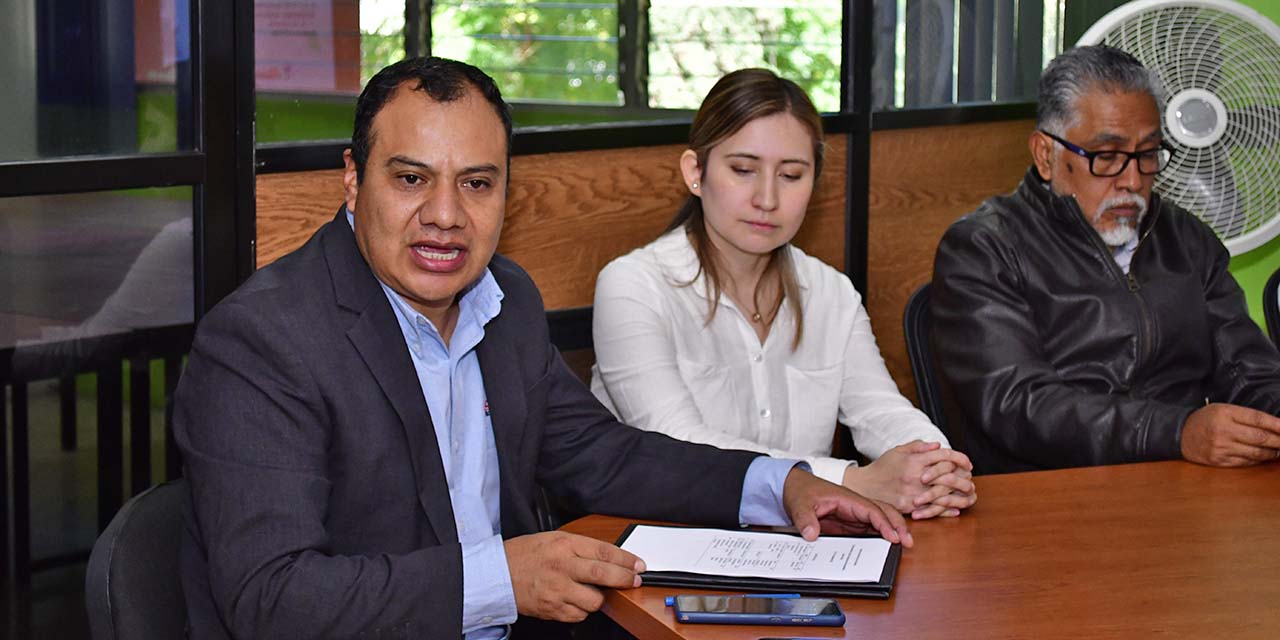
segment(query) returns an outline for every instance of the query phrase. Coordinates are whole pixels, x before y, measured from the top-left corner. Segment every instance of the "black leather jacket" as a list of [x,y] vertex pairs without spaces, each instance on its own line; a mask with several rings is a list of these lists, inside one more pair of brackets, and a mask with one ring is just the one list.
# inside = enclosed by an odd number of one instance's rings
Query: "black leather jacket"
[[1243,293],[1228,270],[1229,254],[1210,228],[1187,212],[1153,194],[1127,277],[1082,214],[1074,198],[1054,195],[1033,166],[1014,193],[992,198],[950,227],[937,250],[932,292],[933,348],[943,383],[961,414],[963,432],[951,439],[968,452],[979,472],[991,473],[1179,458],[1181,427],[1189,414],[1209,401],[1234,403],[1274,413],[1280,410],[1280,354],[1248,315]]

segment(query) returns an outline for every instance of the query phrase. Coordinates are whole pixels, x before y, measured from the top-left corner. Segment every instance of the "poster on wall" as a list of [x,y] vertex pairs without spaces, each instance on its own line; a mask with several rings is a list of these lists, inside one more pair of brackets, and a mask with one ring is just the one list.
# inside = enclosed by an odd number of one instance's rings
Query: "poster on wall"
[[263,91],[318,93],[350,93],[359,91],[359,3],[355,0],[256,0],[254,9],[255,29],[255,70],[257,89]]
[[134,33],[135,79],[138,84],[175,84],[177,63],[189,60],[190,28],[188,18],[189,3],[176,0],[134,0]]
[[[254,0],[256,87],[261,91],[291,93],[357,93],[360,89],[360,55],[359,0]],[[134,0],[136,82],[140,84],[174,84],[177,63],[189,59],[189,3],[185,0]]]

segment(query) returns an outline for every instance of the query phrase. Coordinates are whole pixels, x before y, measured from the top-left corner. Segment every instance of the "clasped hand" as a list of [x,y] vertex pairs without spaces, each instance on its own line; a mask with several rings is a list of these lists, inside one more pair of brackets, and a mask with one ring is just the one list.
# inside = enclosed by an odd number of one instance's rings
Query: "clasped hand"
[[953,517],[976,502],[976,486],[972,479],[972,464],[965,454],[948,448],[942,448],[939,443],[916,440],[891,449],[867,467],[850,466],[844,477],[844,485],[864,495],[890,503],[901,513],[910,514],[913,519],[925,519],[938,516]]

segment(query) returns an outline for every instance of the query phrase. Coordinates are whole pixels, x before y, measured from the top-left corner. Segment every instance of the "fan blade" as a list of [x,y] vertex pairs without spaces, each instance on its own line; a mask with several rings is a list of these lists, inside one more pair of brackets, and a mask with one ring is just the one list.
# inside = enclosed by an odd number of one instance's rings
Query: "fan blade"
[[1246,230],[1248,218],[1238,198],[1235,175],[1225,149],[1219,145],[1200,151],[1200,160],[1184,174],[1179,192],[1173,197],[1178,204],[1195,214],[1224,238],[1236,237]]

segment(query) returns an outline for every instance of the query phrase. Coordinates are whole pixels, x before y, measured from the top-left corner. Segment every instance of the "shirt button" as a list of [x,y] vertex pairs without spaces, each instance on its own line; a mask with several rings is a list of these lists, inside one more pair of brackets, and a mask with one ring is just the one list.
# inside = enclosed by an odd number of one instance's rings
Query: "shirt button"
[[455,453],[459,451],[460,451],[461,446],[459,440],[454,440],[453,445],[453,450]]
[[753,356],[752,360],[757,363],[762,361],[763,357],[762,358],[762,354],[758,353]]
[[486,616],[482,618],[482,623],[487,624],[491,624],[493,620],[491,616]]
[[771,414],[771,413],[769,409],[762,409],[760,412],[760,416],[765,419],[766,419],[770,418]]

